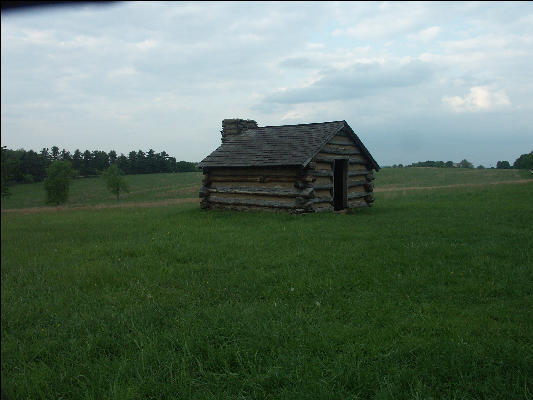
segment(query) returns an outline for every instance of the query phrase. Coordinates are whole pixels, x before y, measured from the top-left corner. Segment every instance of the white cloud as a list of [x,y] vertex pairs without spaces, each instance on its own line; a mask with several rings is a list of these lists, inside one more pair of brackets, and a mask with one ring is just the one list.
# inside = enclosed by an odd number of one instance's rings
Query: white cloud
[[341,4],[337,5],[337,17],[338,21],[341,26],[333,31],[333,36],[346,36],[359,39],[379,39],[388,38],[402,34],[411,32],[416,29],[426,20],[431,8],[423,3],[412,3],[408,4],[402,3],[382,3],[376,6],[376,3],[370,2],[362,5],[357,3]]
[[436,26],[432,26],[432,27],[427,28],[413,34],[409,34],[408,37],[409,39],[426,43],[432,40],[440,33],[442,29],[440,27]]
[[510,106],[512,104],[504,90],[492,90],[486,86],[477,86],[471,88],[468,94],[463,97],[457,96],[445,96],[442,98],[442,102],[450,107],[456,113],[490,111]]
[[430,80],[434,73],[434,65],[416,60],[394,60],[390,62],[358,62],[342,68],[328,67],[315,76],[311,76],[304,82],[285,90],[274,91],[264,97],[264,102],[269,103],[291,104],[306,103],[319,103],[333,101],[339,101],[360,98],[373,95],[377,93],[386,94],[395,89],[419,85]]
[[493,49],[502,49],[509,45],[513,41],[517,39],[506,35],[507,36],[488,34],[490,35],[482,35],[465,39],[453,40],[446,41],[442,43],[443,47],[446,52],[466,52]]
[[304,118],[307,114],[303,112],[299,111],[290,111],[283,115],[281,119],[283,121],[289,121],[300,120]]
[[159,43],[157,40],[147,39],[142,41],[135,44],[136,48],[142,51],[145,51],[159,47]]
[[237,39],[242,42],[250,42],[254,43],[255,42],[259,42],[265,40],[265,38],[264,36],[252,33],[244,33],[237,36]]
[[[51,44],[55,42],[55,36],[53,32],[49,30],[24,29],[23,29],[21,29],[20,32],[22,35],[16,38],[24,42],[32,44],[39,45]],[[15,39],[15,37],[11,38]],[[1,33],[4,34],[4,32]]]
[[66,96],[72,95],[75,90],[76,84],[80,82],[85,81],[90,78],[91,75],[88,73],[78,69],[68,67],[59,73],[54,81],[54,92],[58,94],[63,96],[68,95]]
[[109,72],[108,75],[109,78],[114,78],[127,76],[131,76],[137,74],[137,72],[135,68],[130,66],[126,66],[121,68],[115,69]]
[[95,48],[99,46],[102,46],[106,44],[106,39],[104,38],[92,36],[84,35],[77,35],[72,39],[67,41],[63,41],[59,43],[62,46],[87,49],[90,48]]
[[310,42],[305,44],[308,49],[322,49],[326,46],[322,43],[318,43]]

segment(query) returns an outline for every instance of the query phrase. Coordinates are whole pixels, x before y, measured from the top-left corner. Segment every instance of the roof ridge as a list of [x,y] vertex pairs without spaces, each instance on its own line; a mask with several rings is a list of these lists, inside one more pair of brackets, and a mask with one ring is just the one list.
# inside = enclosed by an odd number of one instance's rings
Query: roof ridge
[[283,127],[299,126],[310,125],[326,124],[333,123],[344,123],[347,121],[343,120],[338,120],[336,121],[327,121],[323,122],[307,123],[295,124],[279,125],[275,125],[259,126],[256,128],[252,128],[248,130],[252,130],[260,128],[264,128]]

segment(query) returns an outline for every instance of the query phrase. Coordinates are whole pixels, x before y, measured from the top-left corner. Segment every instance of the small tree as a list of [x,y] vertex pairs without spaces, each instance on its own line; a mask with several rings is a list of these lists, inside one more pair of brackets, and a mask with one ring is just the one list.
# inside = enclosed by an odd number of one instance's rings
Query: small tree
[[510,169],[511,167],[509,162],[507,161],[498,161],[496,165],[496,168],[499,169]]
[[103,174],[102,176],[106,183],[107,187],[111,193],[115,195],[118,201],[121,192],[129,192],[128,186],[123,176],[124,172],[118,168],[117,164],[112,164]]
[[59,205],[67,201],[68,197],[70,182],[74,172],[69,161],[53,161],[48,169],[48,175],[44,182],[44,187],[46,191],[46,203],[53,204]]
[[474,168],[473,164],[467,160],[465,159],[464,159],[459,163],[459,167],[462,168]]

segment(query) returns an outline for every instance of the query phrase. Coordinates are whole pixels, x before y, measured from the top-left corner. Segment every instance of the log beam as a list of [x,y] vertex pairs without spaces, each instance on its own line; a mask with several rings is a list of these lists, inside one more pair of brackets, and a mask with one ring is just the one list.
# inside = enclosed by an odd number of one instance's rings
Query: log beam
[[366,192],[358,192],[356,193],[348,194],[348,200],[351,200],[360,198],[364,198],[368,196],[372,196],[372,193]]
[[242,194],[247,195],[269,196],[282,197],[295,197],[299,196],[305,198],[314,198],[314,188],[310,187],[299,190],[297,189],[273,188],[239,187],[211,187],[206,189],[209,194],[214,193]]
[[261,182],[259,183],[268,182],[293,182],[297,179],[296,176],[292,177],[284,176],[248,176],[237,175],[233,176],[211,176],[207,179],[209,183],[214,182]]
[[333,185],[331,184],[326,184],[322,185],[315,185],[314,188],[316,190],[331,190],[333,189]]
[[354,164],[363,165],[367,166],[368,169],[372,168],[368,165],[368,161],[366,160],[361,160],[349,159],[349,164]]
[[292,209],[299,208],[301,207],[296,207],[296,203],[292,201],[288,202],[282,202],[269,200],[253,199],[244,199],[232,198],[218,197],[211,195],[210,198],[210,203],[226,205],[231,206],[256,206],[270,208],[275,208]]
[[366,180],[360,180],[358,181],[349,181],[347,187],[350,188],[360,186],[362,186],[368,183],[367,182]]
[[335,145],[347,147],[354,146],[355,148],[356,144],[353,141],[347,142],[338,141],[334,140],[332,140],[326,144],[329,145]]
[[362,153],[356,150],[351,150],[333,149],[325,148],[320,151],[322,153],[338,155],[359,155]]
[[315,176],[327,176],[331,177],[333,176],[333,172],[330,170],[317,170],[315,171],[310,171],[310,175]]
[[348,177],[361,176],[367,175],[371,174],[371,172],[367,170],[362,170],[360,171],[349,171],[348,173]]
[[369,207],[369,205],[367,202],[359,200],[357,200],[348,203],[348,208],[350,209],[364,207]]

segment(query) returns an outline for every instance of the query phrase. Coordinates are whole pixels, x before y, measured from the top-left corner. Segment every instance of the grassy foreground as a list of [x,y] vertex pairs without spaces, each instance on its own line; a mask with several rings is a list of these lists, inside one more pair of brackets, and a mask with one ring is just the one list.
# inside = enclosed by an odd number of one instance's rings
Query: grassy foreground
[[533,183],[378,193],[375,207],[351,213],[296,216],[270,213],[202,212],[195,204],[157,208],[84,210],[2,215],[1,282],[2,388],[14,399],[287,399],[446,398],[469,399],[531,399],[533,394],[533,207]]

